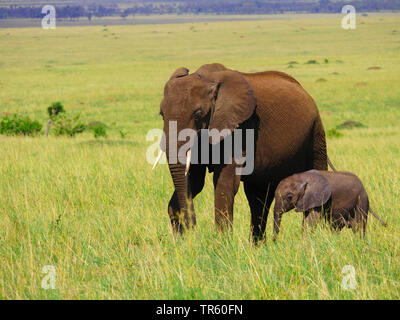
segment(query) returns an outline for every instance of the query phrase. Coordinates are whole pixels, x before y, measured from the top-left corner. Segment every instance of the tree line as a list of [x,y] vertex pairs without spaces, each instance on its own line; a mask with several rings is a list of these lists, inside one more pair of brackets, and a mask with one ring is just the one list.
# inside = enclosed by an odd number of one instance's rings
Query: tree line
[[[91,4],[87,6],[79,5],[64,5],[56,6],[56,14],[58,18],[73,18],[86,17],[90,20],[94,16],[98,17],[111,16],[118,16],[125,17],[129,15],[170,14],[269,14],[290,12],[309,13],[339,13],[344,5],[349,4],[353,5],[358,12],[390,10],[400,10],[400,0],[371,0],[339,1],[321,0],[317,2],[303,1],[276,1],[276,2],[257,0],[252,0],[241,2],[230,0],[222,1],[200,0],[182,2],[168,1],[152,3],[153,2],[141,2],[133,3],[130,8],[121,9],[115,4],[110,6],[98,4]],[[8,7],[0,7],[0,19],[13,18],[42,18],[41,7],[36,6],[16,5],[11,5]]]

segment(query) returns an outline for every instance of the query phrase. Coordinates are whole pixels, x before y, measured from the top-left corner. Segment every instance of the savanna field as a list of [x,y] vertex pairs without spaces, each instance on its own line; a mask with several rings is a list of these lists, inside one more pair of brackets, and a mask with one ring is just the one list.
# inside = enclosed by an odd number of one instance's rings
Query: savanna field
[[[357,30],[341,29],[339,15],[281,16],[271,20],[153,25],[66,27],[49,30],[38,28],[0,29],[0,117],[5,113],[27,115],[43,124],[42,133],[36,137],[0,136],[0,298],[5,299],[400,299],[400,293],[400,89],[400,14],[372,14],[357,17]],[[385,229],[370,214],[365,241],[348,229],[336,234],[322,225],[311,233],[301,234],[302,213],[289,212],[283,217],[281,234],[276,244],[272,242],[272,214],[269,218],[265,244],[255,248],[250,241],[250,212],[242,187],[236,197],[233,233],[221,234],[214,229],[212,176],[208,174],[205,189],[194,201],[198,223],[197,228],[183,237],[173,237],[166,206],[174,189],[167,166],[162,164],[155,171],[146,160],[146,150],[153,142],[145,140],[148,130],[162,127],[162,120],[158,113],[165,82],[178,67],[184,66],[194,72],[201,64],[219,62],[230,68],[247,72],[273,70],[286,72],[295,77],[313,97],[319,108],[326,131],[329,157],[338,169],[352,171],[361,178],[369,195],[372,209],[389,223]],[[80,114],[83,122],[100,121],[107,125],[107,138],[94,139],[92,132],[85,132],[72,138],[43,135],[48,116],[45,109],[54,101],[61,101],[69,114]],[[56,289],[43,290],[41,283],[45,275],[41,268],[50,264],[56,269]],[[354,266],[357,285],[354,290],[344,290],[342,268],[347,265]],[[336,128],[345,121],[355,121],[363,124],[352,128]]]

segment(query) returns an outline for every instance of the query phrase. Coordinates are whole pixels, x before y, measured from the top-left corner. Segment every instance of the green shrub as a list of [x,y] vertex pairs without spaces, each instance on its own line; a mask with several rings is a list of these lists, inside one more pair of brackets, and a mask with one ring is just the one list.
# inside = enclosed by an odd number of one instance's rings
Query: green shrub
[[94,132],[94,136],[95,138],[104,137],[108,136],[107,135],[106,131],[108,127],[107,125],[102,122],[98,121],[93,121],[89,123],[88,122],[87,128]]
[[107,135],[106,131],[106,127],[103,125],[98,125],[91,128],[93,130],[94,136],[96,139],[100,137],[106,137]]
[[122,129],[118,132],[120,133],[120,137],[123,139],[126,138],[126,137],[128,133],[126,130]]
[[336,138],[344,136],[344,134],[339,131],[335,128],[333,128],[327,131],[327,136],[330,137],[336,137]]
[[54,132],[56,136],[65,135],[73,137],[77,134],[84,132],[86,128],[86,125],[81,122],[80,119],[80,114],[77,115],[73,117],[70,117],[64,114],[62,114],[57,117],[54,122]]
[[11,116],[13,117],[6,116],[2,117],[0,123],[0,134],[9,135],[27,135],[32,136],[37,134],[42,130],[42,126],[37,120],[32,120],[28,117],[20,117],[16,115]]

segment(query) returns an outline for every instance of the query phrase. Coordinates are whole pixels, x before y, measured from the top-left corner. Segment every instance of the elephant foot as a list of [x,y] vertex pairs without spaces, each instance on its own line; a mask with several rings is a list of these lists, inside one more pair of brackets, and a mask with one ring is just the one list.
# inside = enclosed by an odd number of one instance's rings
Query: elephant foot
[[252,237],[252,241],[255,246],[257,246],[263,243],[265,243],[265,233],[263,232],[264,233],[258,232],[254,232],[253,230]]
[[172,228],[174,233],[179,234],[183,234],[186,230],[193,229],[195,228],[196,224],[196,217],[194,213],[190,214],[186,213],[184,214],[178,214],[170,215],[171,223]]
[[216,214],[215,220],[215,224],[216,228],[219,232],[223,232],[230,231],[233,229],[233,215],[223,214]]

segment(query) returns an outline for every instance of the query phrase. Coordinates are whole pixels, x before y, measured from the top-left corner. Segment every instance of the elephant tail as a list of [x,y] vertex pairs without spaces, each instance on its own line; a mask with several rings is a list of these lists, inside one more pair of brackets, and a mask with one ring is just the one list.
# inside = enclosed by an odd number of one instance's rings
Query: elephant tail
[[328,156],[327,157],[327,162],[329,166],[332,170],[333,171],[337,171],[337,170],[334,166],[330,160]]
[[325,132],[319,113],[314,123],[312,140],[313,138],[312,151],[312,168],[319,170],[328,170],[327,164],[328,160],[327,153],[326,141]]
[[370,211],[372,215],[385,227],[387,227],[387,223],[382,220],[370,207],[369,209],[369,213]]

